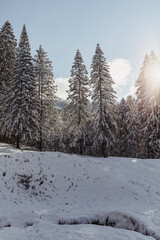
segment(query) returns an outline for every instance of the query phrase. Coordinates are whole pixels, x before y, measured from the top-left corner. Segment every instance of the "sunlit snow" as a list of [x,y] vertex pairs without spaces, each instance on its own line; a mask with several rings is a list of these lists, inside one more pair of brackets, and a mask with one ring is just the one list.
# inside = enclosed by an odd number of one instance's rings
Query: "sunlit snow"
[[86,156],[82,157],[81,156],[58,153],[47,152],[19,151],[12,147],[1,143],[0,148],[0,221],[0,240],[63,240],[99,240],[106,239],[110,240],[147,239],[160,239],[160,188],[159,184],[160,168],[160,159],[141,160],[113,157],[107,158],[98,158]]

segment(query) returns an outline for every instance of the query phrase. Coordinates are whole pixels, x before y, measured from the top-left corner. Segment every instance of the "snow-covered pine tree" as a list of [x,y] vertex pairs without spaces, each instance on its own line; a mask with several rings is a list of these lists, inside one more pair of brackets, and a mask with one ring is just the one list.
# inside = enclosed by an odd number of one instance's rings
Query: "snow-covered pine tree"
[[152,107],[152,111],[148,119],[147,132],[148,130],[148,158],[160,158],[160,106],[160,102],[157,101],[157,104]]
[[160,64],[158,59],[152,50],[151,55],[145,57],[143,65],[138,79],[136,83],[137,89],[138,112],[139,126],[139,151],[141,152],[140,157],[148,158],[152,158],[160,156],[160,148],[159,144],[160,140],[160,131],[159,108],[160,98],[159,79],[157,75],[160,69]]
[[127,157],[127,149],[128,141],[127,143],[128,130],[127,125],[126,116],[128,109],[126,101],[123,97],[117,107],[117,122],[118,128],[116,142],[116,150],[115,152],[118,156],[123,157]]
[[160,63],[157,57],[153,51],[151,51],[151,53],[149,57],[148,78],[148,92],[147,90],[149,102],[148,100],[148,102],[151,109],[150,114],[147,120],[148,144],[149,152],[148,157],[151,158],[159,158],[160,156],[160,88],[159,84],[160,78]]
[[[58,132],[58,113],[56,107],[56,89],[53,72],[52,63],[48,58],[46,53],[40,45],[34,60],[35,75],[38,87],[38,91],[39,113],[39,128],[38,147],[40,151],[49,144],[56,145],[57,138]],[[52,143],[55,142],[55,144]]]
[[37,111],[38,106],[37,101],[37,87],[36,82],[34,77],[32,57],[30,52],[30,48],[29,41],[25,25],[24,25],[21,33],[19,45],[17,51],[15,63],[10,85],[10,93],[6,99],[6,103],[8,107],[7,114],[4,120],[3,125],[3,129],[7,129],[7,134],[11,137],[16,139],[17,144],[18,149],[21,142],[25,143],[29,143],[30,141],[35,140],[38,134],[38,109]]
[[85,153],[87,129],[87,127],[89,120],[90,116],[89,107],[89,102],[88,98],[90,93],[89,90],[88,86],[89,84],[89,80],[87,74],[86,66],[84,64],[82,56],[79,50],[77,50],[74,60],[69,81],[69,86],[68,97],[69,103],[66,107],[68,112],[70,115],[70,122],[66,129],[64,140],[64,142],[66,138],[69,142],[70,144],[70,148],[72,148],[79,152],[77,153],[83,154]]
[[91,69],[92,69],[91,74],[91,85],[93,89],[92,98],[93,113],[94,117],[93,128],[93,149],[97,155],[98,152],[105,157],[109,155],[112,147],[115,140],[115,133],[117,126],[115,119],[114,107],[116,102],[115,100],[116,96],[115,97],[116,92],[114,91],[112,86],[114,83],[110,75],[109,68],[103,53],[101,49],[99,44],[97,44],[96,50],[92,60]]
[[138,131],[138,125],[137,116],[138,118],[137,102],[132,96],[128,96],[126,102],[127,109],[126,116],[126,124],[127,128],[126,143],[127,141],[126,152],[127,153],[126,156],[129,157],[137,157],[138,155],[138,147],[137,143],[138,137],[137,139]]
[[67,103],[65,107],[60,111],[60,141],[61,139],[60,143],[62,151],[69,153],[71,152],[71,146],[72,146],[71,144],[70,133],[69,133],[67,128],[70,124],[72,120],[72,118],[68,109],[69,103],[69,101],[67,101]]
[[[5,118],[7,106],[4,105],[6,97],[7,96],[8,96],[10,86],[10,82],[11,76],[13,72],[13,68],[16,56],[16,48],[17,44],[12,27],[9,21],[6,21],[4,25],[2,27],[0,33],[0,121],[3,121],[3,118]],[[0,134],[1,136],[1,132]]]
[[139,157],[143,158],[147,158],[149,153],[148,136],[148,131],[147,127],[148,123],[147,124],[148,117],[150,114],[150,110],[148,94],[148,77],[149,61],[149,57],[147,54],[144,59],[143,65],[141,69],[140,74],[136,82],[137,91],[136,92],[137,97],[138,115],[138,130],[139,128],[138,137],[138,147]]

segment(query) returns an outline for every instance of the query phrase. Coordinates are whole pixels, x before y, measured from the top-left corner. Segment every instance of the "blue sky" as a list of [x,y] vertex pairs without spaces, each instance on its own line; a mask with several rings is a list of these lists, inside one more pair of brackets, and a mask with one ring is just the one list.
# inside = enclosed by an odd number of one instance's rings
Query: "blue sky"
[[144,55],[153,49],[159,58],[160,54],[160,0],[0,0],[0,28],[6,20],[10,21],[13,27],[15,35],[18,40],[24,23],[26,24],[33,56],[41,43],[46,52],[47,51],[49,58],[53,61],[54,74],[59,87],[61,87],[61,95],[64,92],[67,85],[67,78],[69,77],[72,64],[77,49],[80,49],[89,73],[90,73],[90,66],[97,42],[99,43],[111,67],[112,76],[117,84],[115,87],[119,98],[124,97],[129,93],[132,93],[133,88],[143,62]]

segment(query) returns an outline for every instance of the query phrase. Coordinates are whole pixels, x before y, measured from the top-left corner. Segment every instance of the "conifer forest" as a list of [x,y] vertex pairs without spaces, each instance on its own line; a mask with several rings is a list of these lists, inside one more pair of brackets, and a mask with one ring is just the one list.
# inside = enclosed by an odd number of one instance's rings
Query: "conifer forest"
[[160,70],[160,61],[153,51],[145,57],[138,79],[135,79],[136,85],[136,91],[135,96],[129,96],[125,99],[123,98],[118,103],[114,86],[114,81],[110,74],[110,69],[104,54],[99,44],[97,44],[95,51],[91,60],[91,72],[88,73],[79,49],[75,54],[72,67],[70,72],[68,97],[63,107],[61,107],[61,100],[56,95],[57,88],[55,83],[52,63],[41,45],[32,57],[28,34],[25,25],[23,26],[19,41],[16,40],[11,23],[7,20],[0,30],[0,141],[15,144],[18,149],[24,145],[40,151],[47,150],[58,151],[86,155],[107,157],[112,156],[144,158],[160,158],[160,90],[159,86]]

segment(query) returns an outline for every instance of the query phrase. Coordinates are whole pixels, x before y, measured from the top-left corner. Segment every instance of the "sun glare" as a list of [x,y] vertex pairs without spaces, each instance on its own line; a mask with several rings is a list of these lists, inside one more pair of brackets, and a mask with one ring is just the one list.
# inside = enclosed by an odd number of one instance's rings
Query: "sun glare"
[[156,65],[153,65],[150,70],[150,73],[151,77],[150,75],[151,79],[150,77],[151,81],[150,79],[152,86],[152,87],[158,89],[156,88],[160,89],[160,67]]
[[156,64],[152,64],[149,66],[148,73],[148,80],[150,93],[152,96],[153,97],[158,97],[160,94],[160,65],[155,63]]

